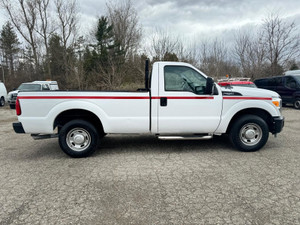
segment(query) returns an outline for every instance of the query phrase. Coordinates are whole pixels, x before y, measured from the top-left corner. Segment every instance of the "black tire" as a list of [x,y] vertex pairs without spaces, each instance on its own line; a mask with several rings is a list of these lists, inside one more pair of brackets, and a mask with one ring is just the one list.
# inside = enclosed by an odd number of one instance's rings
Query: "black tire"
[[267,124],[261,117],[254,115],[244,115],[236,120],[233,124],[229,133],[229,137],[232,144],[238,149],[242,151],[249,152],[257,151],[258,150],[262,148],[266,143],[268,139],[269,135],[269,129]]
[[5,105],[5,101],[4,97],[1,97],[0,102],[0,107],[4,106]]
[[96,150],[98,143],[99,136],[97,131],[95,127],[90,123],[84,120],[75,119],[69,122],[64,125],[61,129],[59,133],[59,144],[62,150],[68,155],[75,158],[86,157],[92,154]]
[[10,104],[10,109],[15,109],[15,104]]
[[300,98],[297,98],[294,103],[294,108],[296,109],[300,109]]

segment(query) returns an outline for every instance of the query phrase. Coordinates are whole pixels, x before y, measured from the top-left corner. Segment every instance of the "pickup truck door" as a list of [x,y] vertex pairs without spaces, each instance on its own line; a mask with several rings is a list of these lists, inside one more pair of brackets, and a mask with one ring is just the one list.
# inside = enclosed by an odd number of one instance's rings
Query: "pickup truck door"
[[222,94],[220,93],[215,95],[205,94],[206,78],[200,72],[193,68],[186,66],[175,66],[161,65],[159,68],[159,101],[157,101],[158,107],[158,133],[163,134],[174,134],[187,133],[192,134],[207,133],[211,133],[215,131],[219,124],[221,116],[222,104]]

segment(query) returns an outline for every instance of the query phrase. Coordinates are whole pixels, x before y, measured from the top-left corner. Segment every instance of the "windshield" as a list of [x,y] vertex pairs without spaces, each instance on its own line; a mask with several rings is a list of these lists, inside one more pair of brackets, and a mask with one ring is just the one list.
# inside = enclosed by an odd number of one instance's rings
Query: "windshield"
[[17,90],[24,91],[36,91],[41,90],[41,88],[40,84],[21,84],[18,88]]

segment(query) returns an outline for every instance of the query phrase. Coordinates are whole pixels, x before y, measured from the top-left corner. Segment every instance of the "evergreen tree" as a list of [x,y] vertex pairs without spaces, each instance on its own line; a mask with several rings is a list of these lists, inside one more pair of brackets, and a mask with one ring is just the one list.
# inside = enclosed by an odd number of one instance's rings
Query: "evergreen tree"
[[97,28],[94,35],[96,39],[97,43],[86,48],[83,55],[84,61],[83,66],[86,73],[95,72],[99,72],[101,67],[102,72],[104,71],[108,73],[108,67],[109,61],[118,62],[123,53],[124,52],[120,51],[119,44],[115,41],[115,37],[113,31],[113,25],[109,24],[107,17],[102,16],[98,19]]
[[54,34],[50,37],[49,42],[49,56],[51,72],[51,79],[57,79],[55,80],[62,78],[62,77],[65,73],[66,69],[64,63],[64,48],[62,44],[61,43],[61,37],[56,34]]
[[123,53],[120,49],[120,45],[117,42],[115,36],[113,32],[113,25],[110,25],[108,21],[107,17],[102,16],[98,21],[97,29],[95,35],[97,42],[97,43],[94,47],[99,57],[98,58],[102,66],[104,66],[108,63],[108,59],[111,58],[115,60],[117,57],[123,55]]
[[163,58],[163,61],[179,61],[177,55],[174,53],[166,52]]
[[101,55],[106,55],[108,52],[108,50],[113,48],[114,47],[114,43],[113,26],[108,24],[108,20],[106,17],[102,16],[98,21],[97,29],[95,35],[97,42],[96,46],[98,47],[98,53]]
[[0,48],[2,52],[3,57],[7,67],[8,69],[9,67],[10,75],[14,74],[14,61],[20,49],[19,48],[19,44],[20,44],[17,36],[13,29],[13,28],[10,22],[7,22],[4,26],[3,24],[2,30],[0,36]]
[[289,70],[299,70],[299,69],[298,65],[294,62],[291,66]]

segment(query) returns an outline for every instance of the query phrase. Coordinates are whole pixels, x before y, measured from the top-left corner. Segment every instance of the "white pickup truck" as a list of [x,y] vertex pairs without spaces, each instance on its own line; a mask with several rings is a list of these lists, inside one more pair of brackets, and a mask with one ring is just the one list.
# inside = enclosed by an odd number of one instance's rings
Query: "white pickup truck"
[[134,92],[109,92],[91,91],[19,92],[16,104],[16,110],[19,122],[12,124],[16,133],[30,133],[35,138],[53,137],[58,136],[60,148],[68,155],[74,157],[85,157],[94,152],[98,145],[99,140],[107,134],[132,134],[151,133],[163,139],[190,138],[205,139],[218,135],[227,134],[234,146],[243,151],[255,151],[264,146],[268,139],[269,132],[275,135],[281,131],[284,125],[284,119],[280,113],[281,103],[280,96],[275,92],[257,88],[235,87],[220,88],[211,78],[189,64],[178,62],[157,62],[153,64],[151,77],[148,76],[148,62],[146,62],[145,88]]

